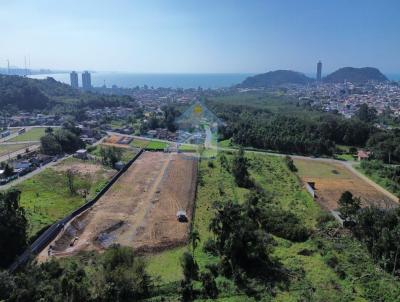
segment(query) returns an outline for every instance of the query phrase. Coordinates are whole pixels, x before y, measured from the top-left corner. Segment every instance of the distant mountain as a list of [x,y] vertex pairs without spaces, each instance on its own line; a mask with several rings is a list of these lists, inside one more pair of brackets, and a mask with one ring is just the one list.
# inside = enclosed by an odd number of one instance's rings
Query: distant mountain
[[354,83],[364,83],[369,81],[373,81],[382,82],[389,80],[376,68],[371,67],[357,68],[349,67],[341,68],[325,77],[323,80],[324,82],[333,83],[341,83],[345,81],[345,80]]
[[305,84],[313,82],[314,80],[310,78],[299,72],[288,70],[277,70],[275,71],[271,71],[266,73],[253,76],[246,79],[240,84],[237,86],[242,87],[252,88],[263,87],[270,87],[283,85],[290,84]]

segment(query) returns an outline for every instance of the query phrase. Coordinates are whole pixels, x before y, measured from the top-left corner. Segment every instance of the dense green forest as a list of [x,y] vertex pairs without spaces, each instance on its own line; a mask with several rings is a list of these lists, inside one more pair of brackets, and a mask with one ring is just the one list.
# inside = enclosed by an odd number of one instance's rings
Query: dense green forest
[[68,85],[56,81],[52,78],[48,78],[43,80],[39,80],[16,76],[12,76],[0,75],[0,107],[4,110],[10,111],[21,110],[31,111],[36,110],[45,110],[50,112],[54,110],[63,111],[69,111],[73,108],[79,108],[90,107],[88,108],[113,107],[123,105],[130,105],[135,104],[134,100],[128,96],[117,96],[101,95],[88,92],[84,92],[73,88]]
[[335,151],[335,144],[340,144],[354,146],[364,146],[370,137],[376,130],[370,123],[364,122],[357,118],[351,119],[346,119],[338,115],[314,111],[305,104],[299,104],[296,100],[288,98],[262,94],[250,94],[243,98],[241,102],[236,100],[235,96],[209,100],[208,104],[221,119],[226,121],[226,125],[220,128],[221,139],[231,138],[234,143],[245,146],[288,153],[322,155],[332,155]]

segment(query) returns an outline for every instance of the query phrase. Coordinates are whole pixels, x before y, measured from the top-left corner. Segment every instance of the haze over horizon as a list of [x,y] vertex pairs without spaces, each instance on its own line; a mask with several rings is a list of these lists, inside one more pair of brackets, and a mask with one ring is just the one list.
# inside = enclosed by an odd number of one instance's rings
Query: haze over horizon
[[400,48],[400,42],[398,38],[400,2],[394,0],[378,1],[367,0],[323,2],[310,0],[306,1],[265,1],[257,0],[249,2],[235,1],[180,1],[176,0],[147,2],[122,0],[116,1],[58,1],[40,0],[35,2],[26,0],[16,1],[7,0],[0,3],[0,17],[3,23],[2,44],[0,51],[0,67],[5,67],[9,58],[11,65],[24,66],[24,57],[30,58],[31,68],[37,68],[117,71],[142,73],[258,73],[276,69],[289,69],[309,73],[314,72],[316,61],[323,60],[325,74],[345,66],[363,67],[368,66],[376,67],[386,74],[400,73],[400,62],[397,53]]

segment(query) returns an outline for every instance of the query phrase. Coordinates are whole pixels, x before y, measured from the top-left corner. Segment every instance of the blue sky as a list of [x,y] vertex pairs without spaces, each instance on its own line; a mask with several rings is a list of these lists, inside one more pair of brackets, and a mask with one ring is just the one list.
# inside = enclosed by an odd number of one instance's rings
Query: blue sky
[[23,66],[24,56],[30,56],[31,68],[45,68],[162,73],[166,72],[181,73],[255,73],[278,69],[290,69],[313,73],[317,60],[323,60],[325,73],[343,66],[375,66],[387,73],[400,73],[400,0],[322,0],[318,1],[304,0],[169,0],[79,0],[0,0],[0,66],[5,66],[7,57],[15,65]]

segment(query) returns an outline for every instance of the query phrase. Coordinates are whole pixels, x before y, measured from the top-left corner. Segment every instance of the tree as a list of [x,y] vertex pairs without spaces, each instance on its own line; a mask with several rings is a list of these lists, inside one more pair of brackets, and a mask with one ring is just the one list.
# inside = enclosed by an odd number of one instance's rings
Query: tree
[[198,278],[198,273],[199,269],[198,266],[193,257],[189,252],[185,252],[182,256],[181,261],[181,265],[184,277],[184,280],[181,281],[181,292],[182,302],[191,301],[194,299],[195,294],[193,288],[193,280],[197,280]]
[[4,268],[11,264],[15,257],[21,253],[26,246],[27,242],[27,222],[24,210],[19,203],[20,191],[16,190],[11,190],[11,191],[0,193],[0,267]]
[[232,173],[238,186],[247,188],[251,186],[252,184],[249,173],[247,168],[248,164],[248,162],[244,155],[244,149],[241,147],[238,152],[234,158],[232,168]]
[[12,176],[14,172],[14,170],[12,166],[7,163],[3,162],[0,164],[0,168],[4,170],[4,174],[3,174],[5,178]]
[[40,138],[41,144],[41,152],[48,155],[57,155],[61,153],[62,153],[62,148],[60,144],[54,135],[50,134],[46,134],[46,135]]
[[181,260],[181,264],[183,272],[184,278],[186,281],[197,280],[198,278],[198,266],[192,255],[188,252],[185,252],[182,256]]
[[207,272],[202,273],[200,277],[200,279],[202,283],[203,291],[203,295],[205,298],[216,299],[218,296],[219,292],[215,281],[215,277],[213,275],[210,271],[205,271]]
[[96,291],[97,301],[136,301],[144,298],[148,296],[151,285],[151,281],[149,276],[146,271],[146,267],[147,265],[143,258],[137,257],[131,248],[125,247],[114,246],[106,250],[102,263],[102,266],[97,276],[98,282]]
[[285,162],[290,171],[295,172],[299,171],[298,170],[294,163],[293,159],[289,156],[285,156]]
[[192,249],[192,255],[194,259],[194,253],[199,241],[200,241],[200,237],[199,232],[195,229],[190,233],[189,238],[190,243],[191,241]]
[[361,104],[357,112],[356,111],[356,115],[361,121],[366,122],[373,122],[376,118],[377,113],[375,108],[369,108],[369,106],[368,105],[364,103],[365,104]]
[[247,208],[231,201],[216,205],[216,215],[211,221],[209,228],[216,236],[216,246],[221,262],[221,270],[227,275],[232,275],[244,271],[252,273],[258,273],[261,271],[267,271],[272,268],[273,264],[269,255],[271,248],[271,238],[264,228],[252,217],[248,216]]
[[100,150],[100,155],[102,158],[102,160],[103,164],[108,165],[112,167],[119,161],[121,160],[122,156],[122,151],[120,148],[112,147],[111,148],[109,147],[103,148],[105,147],[101,147]]
[[48,127],[45,129],[45,133],[48,134],[53,134],[54,130],[52,127]]
[[77,172],[72,169],[68,169],[65,174],[67,179],[68,187],[71,195],[72,195],[76,194],[75,181],[76,173]]
[[361,202],[360,198],[354,197],[353,196],[351,192],[347,191],[346,191],[344,192],[343,192],[338,202],[339,206],[340,217],[346,221],[354,221],[356,217],[357,212],[360,210],[361,206]]
[[13,276],[6,271],[2,271],[1,273],[0,271],[0,301],[5,301],[9,298],[16,287],[15,281]]

